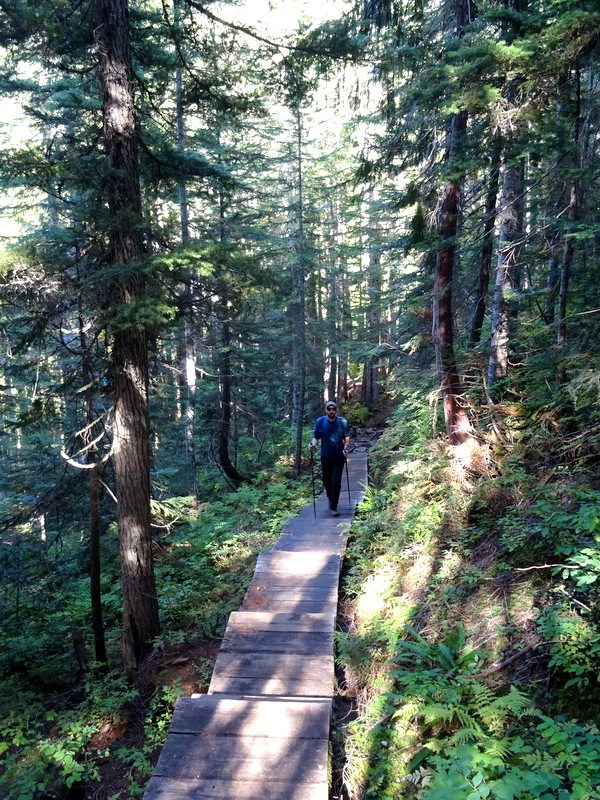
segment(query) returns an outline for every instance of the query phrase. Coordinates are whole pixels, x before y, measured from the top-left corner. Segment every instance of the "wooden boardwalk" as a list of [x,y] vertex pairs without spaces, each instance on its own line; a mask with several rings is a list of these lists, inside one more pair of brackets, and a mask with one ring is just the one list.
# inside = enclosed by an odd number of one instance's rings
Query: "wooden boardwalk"
[[367,481],[367,451],[360,448],[348,458],[351,499],[349,504],[346,475],[343,479],[338,518],[331,517],[324,493],[317,499],[315,519],[312,502],[304,507],[298,516],[287,521],[273,549],[261,553],[241,611],[231,613],[207,694],[178,699],[169,732],[144,800],[327,800],[329,793],[329,731],[334,681],[333,638],[341,563],[356,504],[363,500]]

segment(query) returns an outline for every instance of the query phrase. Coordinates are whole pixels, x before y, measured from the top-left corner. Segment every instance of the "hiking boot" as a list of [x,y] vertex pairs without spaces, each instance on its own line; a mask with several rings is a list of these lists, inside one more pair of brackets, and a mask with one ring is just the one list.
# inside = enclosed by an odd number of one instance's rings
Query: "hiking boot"
[[340,516],[340,512],[336,509],[338,508],[332,508],[331,511],[331,516],[334,517],[338,517]]

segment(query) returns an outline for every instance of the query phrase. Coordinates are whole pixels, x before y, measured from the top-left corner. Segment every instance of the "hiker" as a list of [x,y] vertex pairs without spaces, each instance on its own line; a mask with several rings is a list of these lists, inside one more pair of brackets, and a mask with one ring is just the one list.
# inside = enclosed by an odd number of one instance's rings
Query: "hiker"
[[337,405],[335,401],[329,400],[325,406],[326,415],[319,417],[316,421],[313,436],[308,448],[312,451],[316,448],[317,440],[321,439],[321,455],[322,477],[329,502],[329,506],[332,516],[340,516],[337,509],[340,492],[342,476],[346,457],[349,451],[350,432],[347,420],[337,414]]

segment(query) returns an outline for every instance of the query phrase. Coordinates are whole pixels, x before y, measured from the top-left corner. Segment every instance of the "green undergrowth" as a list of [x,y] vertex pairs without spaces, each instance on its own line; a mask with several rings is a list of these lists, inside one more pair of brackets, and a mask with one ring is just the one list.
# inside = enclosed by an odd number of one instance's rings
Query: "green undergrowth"
[[[124,678],[119,649],[121,601],[115,526],[110,526],[103,537],[102,599],[110,670],[106,676],[93,662],[88,580],[78,541],[65,548],[46,565],[22,563],[24,576],[28,567],[37,570],[9,614],[5,605],[0,634],[0,796],[16,800],[64,798],[69,790],[80,792],[74,796],[129,798],[141,796],[166,733],[175,701],[184,690],[177,675],[177,664],[186,665],[187,691],[206,690],[214,666],[202,648],[204,641],[216,652],[229,613],[239,607],[252,576],[258,552],[276,540],[284,520],[310,499],[310,477],[292,481],[287,462],[260,472],[235,492],[222,492],[220,499],[193,505],[187,497],[166,497],[152,504],[155,529],[155,569],[162,633],[148,664],[143,664],[134,686]],[[70,638],[74,630],[81,632],[92,661],[88,673],[80,674]],[[115,780],[115,792],[98,794],[108,772]],[[174,669],[154,667],[165,654],[182,655],[171,659]]]
[[440,425],[423,389],[408,390],[406,380],[394,415],[370,457],[371,487],[350,539],[344,582],[346,630],[337,634],[337,660],[344,677],[338,690],[354,700],[357,717],[339,731],[346,760],[339,788],[349,798],[444,800],[568,800],[600,799],[600,641],[598,581],[600,570],[600,490],[589,448],[580,460],[562,446],[564,440],[555,427],[551,440],[542,436],[537,419],[508,421],[503,442],[484,442],[480,448],[448,448],[435,434]]

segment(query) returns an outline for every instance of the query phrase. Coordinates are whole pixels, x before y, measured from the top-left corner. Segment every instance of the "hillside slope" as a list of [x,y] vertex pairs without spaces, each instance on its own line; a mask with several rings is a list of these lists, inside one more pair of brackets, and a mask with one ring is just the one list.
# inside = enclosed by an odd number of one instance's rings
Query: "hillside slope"
[[600,644],[597,579],[600,566],[600,483],[597,471],[598,439],[573,426],[573,417],[557,409],[544,420],[530,406],[496,408],[494,436],[483,436],[477,449],[451,448],[434,436],[436,409],[428,404],[426,389],[402,390],[387,429],[370,454],[371,488],[360,519],[355,522],[347,555],[343,608],[337,640],[339,686],[334,797],[439,800],[600,798],[599,684]]

